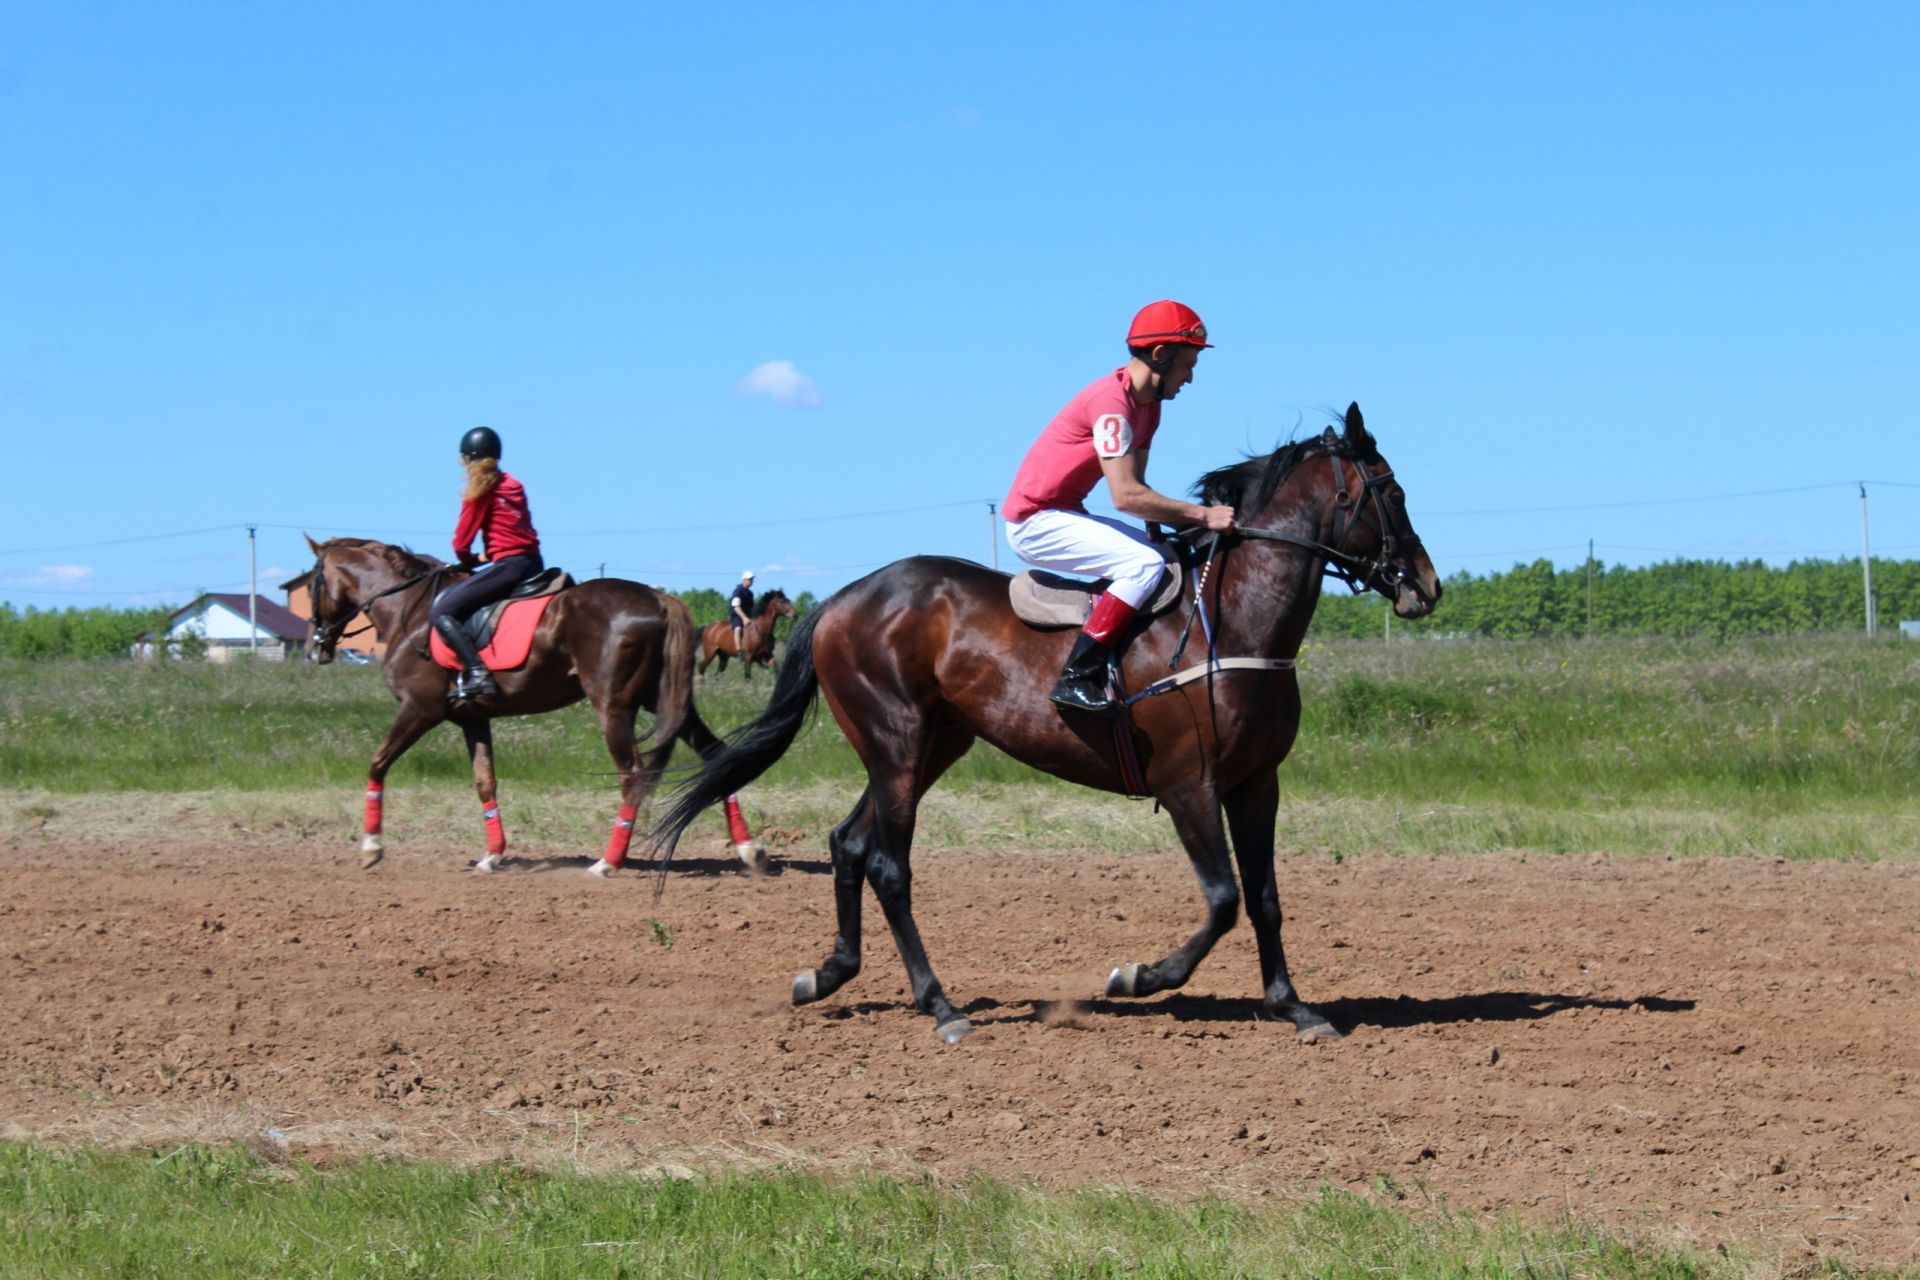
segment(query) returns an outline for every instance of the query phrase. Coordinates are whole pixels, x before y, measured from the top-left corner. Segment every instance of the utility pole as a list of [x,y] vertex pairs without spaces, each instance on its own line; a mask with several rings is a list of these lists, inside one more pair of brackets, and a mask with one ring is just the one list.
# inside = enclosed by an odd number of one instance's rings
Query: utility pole
[[1593,583],[1594,561],[1594,541],[1589,539],[1589,552],[1587,560],[1587,605],[1586,638],[1591,642],[1593,631]]
[[993,501],[988,501],[990,554],[993,571],[998,571],[998,536],[997,503]]
[[605,578],[605,562],[600,562],[598,566],[598,572],[597,577],[601,578]]
[[258,650],[256,552],[256,524],[247,524],[249,547],[249,601],[250,653],[257,658]]
[[1866,628],[1866,634],[1871,640],[1876,632],[1875,606],[1871,578],[1867,491],[1863,482],[1859,482],[1861,508],[1862,532],[1862,546],[1861,561],[1862,565]]

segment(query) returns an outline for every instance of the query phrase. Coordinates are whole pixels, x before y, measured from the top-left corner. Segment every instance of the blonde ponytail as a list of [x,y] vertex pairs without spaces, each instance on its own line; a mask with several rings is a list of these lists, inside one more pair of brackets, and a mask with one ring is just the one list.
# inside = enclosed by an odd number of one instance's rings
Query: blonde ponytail
[[463,500],[470,502],[481,499],[489,495],[499,482],[501,474],[498,460],[489,457],[467,459],[464,464],[468,476]]

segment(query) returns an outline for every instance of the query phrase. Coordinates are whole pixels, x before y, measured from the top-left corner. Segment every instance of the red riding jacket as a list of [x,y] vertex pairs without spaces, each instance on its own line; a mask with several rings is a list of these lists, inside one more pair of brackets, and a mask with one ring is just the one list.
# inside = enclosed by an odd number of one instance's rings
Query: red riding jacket
[[487,496],[464,502],[453,539],[453,548],[457,558],[465,558],[477,536],[482,536],[486,559],[496,561],[508,556],[540,551],[539,539],[531,521],[530,511],[523,485],[509,474],[502,472],[499,481]]

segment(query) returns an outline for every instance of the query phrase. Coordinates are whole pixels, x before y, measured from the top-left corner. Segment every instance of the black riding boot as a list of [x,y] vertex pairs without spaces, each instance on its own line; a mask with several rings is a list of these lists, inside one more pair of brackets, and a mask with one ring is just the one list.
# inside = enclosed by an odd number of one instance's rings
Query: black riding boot
[[1078,636],[1060,677],[1050,696],[1054,705],[1102,716],[1117,716],[1122,708],[1110,697],[1108,677],[1109,646],[1094,639],[1083,631]]
[[473,698],[498,692],[497,685],[479,657],[471,639],[461,621],[449,614],[442,614],[434,619],[434,628],[459,659],[464,669],[457,678],[452,694],[453,698]]

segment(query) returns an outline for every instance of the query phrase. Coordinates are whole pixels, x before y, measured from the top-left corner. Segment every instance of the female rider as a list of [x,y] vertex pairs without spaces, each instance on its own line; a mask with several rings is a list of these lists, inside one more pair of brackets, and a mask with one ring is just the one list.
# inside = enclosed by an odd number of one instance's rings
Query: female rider
[[[467,484],[452,547],[460,565],[474,568],[472,575],[437,595],[430,609],[430,623],[460,660],[463,668],[450,695],[455,698],[476,698],[499,690],[477,652],[462,622],[478,610],[505,597],[544,569],[537,532],[532,525],[526,494],[520,482],[500,469],[501,441],[497,433],[483,425],[464,434],[459,452],[467,473]],[[488,563],[481,563],[471,550],[476,536],[482,537]]]

